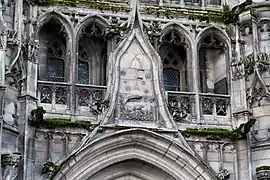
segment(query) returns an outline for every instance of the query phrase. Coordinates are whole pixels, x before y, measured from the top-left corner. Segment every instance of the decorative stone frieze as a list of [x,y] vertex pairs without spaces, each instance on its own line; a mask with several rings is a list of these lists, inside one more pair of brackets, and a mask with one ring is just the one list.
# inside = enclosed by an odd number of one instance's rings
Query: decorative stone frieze
[[11,153],[9,154],[2,154],[2,166],[18,166],[20,162],[22,157],[20,153]]

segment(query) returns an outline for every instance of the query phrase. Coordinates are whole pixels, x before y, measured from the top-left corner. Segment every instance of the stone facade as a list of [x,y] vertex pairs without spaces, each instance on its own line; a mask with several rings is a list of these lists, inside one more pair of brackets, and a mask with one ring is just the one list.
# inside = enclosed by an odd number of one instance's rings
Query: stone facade
[[225,0],[122,0],[89,1],[57,0],[16,0],[5,0],[0,3],[0,124],[1,163],[0,174],[4,180],[18,179],[27,180],[53,179],[58,180],[88,179],[95,180],[107,179],[162,180],[166,179],[185,180],[240,180],[269,179],[270,175],[270,122],[269,124],[270,72],[270,19],[269,2],[264,0],[229,1]]

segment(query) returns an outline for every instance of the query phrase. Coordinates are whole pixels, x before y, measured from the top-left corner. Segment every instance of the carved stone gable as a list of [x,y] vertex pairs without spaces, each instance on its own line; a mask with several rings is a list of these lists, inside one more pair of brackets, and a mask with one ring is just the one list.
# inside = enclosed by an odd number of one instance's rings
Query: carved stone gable
[[122,58],[120,62],[120,86],[118,100],[117,100],[120,104],[119,110],[120,112],[119,116],[115,118],[122,120],[149,121],[156,121],[156,111],[153,81],[151,64],[151,60],[145,55],[140,46],[137,40],[135,39],[126,51]]
[[163,86],[161,85],[162,79],[161,59],[146,37],[147,36],[143,31],[143,25],[138,12],[138,8],[135,8],[130,24],[131,31],[128,37],[120,43],[116,50],[111,55],[109,61],[113,62],[109,72],[114,76],[109,81],[107,97],[110,97],[110,105],[104,116],[101,115],[103,124],[134,127],[159,128],[172,128],[176,130],[175,126],[166,105]]

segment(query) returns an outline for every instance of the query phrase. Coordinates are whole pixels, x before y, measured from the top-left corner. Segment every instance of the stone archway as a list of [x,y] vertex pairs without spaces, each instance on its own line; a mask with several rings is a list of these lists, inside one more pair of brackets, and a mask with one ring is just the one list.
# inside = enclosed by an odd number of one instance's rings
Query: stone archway
[[163,180],[172,180],[172,179],[169,174],[168,174],[160,169],[159,169],[152,165],[139,160],[133,159],[129,159],[131,160],[121,162],[108,167],[100,171],[96,174],[91,177],[91,180],[98,180],[102,179],[111,180]]
[[[216,179],[214,172],[199,158],[197,154],[189,150],[183,146],[178,138],[175,138],[175,133],[158,134],[148,130],[140,129],[129,129],[111,133],[108,131],[102,134],[96,134],[93,141],[81,148],[81,150],[73,154],[67,162],[58,173],[55,178],[57,180],[81,180],[101,178],[103,180],[109,180],[120,179],[131,174],[133,179],[154,180],[164,179],[181,180],[212,180]],[[145,171],[146,169],[151,169],[147,174]],[[156,176],[161,178],[156,178]]]

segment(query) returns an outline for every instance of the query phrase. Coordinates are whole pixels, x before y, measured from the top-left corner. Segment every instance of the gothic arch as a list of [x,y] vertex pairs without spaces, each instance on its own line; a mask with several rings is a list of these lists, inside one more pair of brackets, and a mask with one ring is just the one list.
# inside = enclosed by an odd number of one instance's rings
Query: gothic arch
[[201,92],[207,93],[224,94],[229,94],[230,90],[230,83],[228,83],[230,78],[230,72],[231,46],[230,39],[224,30],[223,30],[218,27],[212,26],[213,27],[208,27],[204,29],[197,35],[196,40],[197,47],[198,53],[198,67],[200,79],[200,85],[199,85]]
[[211,27],[204,28],[204,29],[200,31],[196,37],[196,43],[199,47],[201,41],[203,38],[211,33],[215,34],[217,36],[222,40],[225,42],[226,47],[228,51],[231,49],[231,45],[229,36],[228,36],[225,31],[220,28],[215,26],[211,26]]
[[[106,68],[107,50],[107,42],[105,38],[105,33],[107,26],[108,28],[109,23],[106,19],[98,15],[88,15],[81,20],[76,26],[75,30],[76,40],[74,45],[76,50],[74,51],[78,52],[76,59],[76,62],[74,62],[74,66],[76,70],[76,79],[77,83],[81,84],[85,84],[106,85],[106,72],[107,66]],[[89,27],[94,25],[97,31],[98,32],[94,32],[90,35],[92,31],[89,33],[90,28]],[[86,55],[85,58],[81,58],[80,53],[81,55],[81,48],[83,48]],[[80,38],[86,34],[85,38]],[[85,73],[78,73],[83,72]],[[79,70],[80,67],[80,72]]]
[[[195,53],[193,44],[194,40],[188,28],[178,23],[173,22],[169,23],[164,27],[161,39],[162,43],[159,50],[159,54],[163,62],[163,73],[164,83],[166,90],[173,91],[192,91],[193,87],[192,80],[187,82],[187,79],[193,79],[193,72],[189,70],[191,70],[193,66],[194,62],[193,61]],[[173,36],[175,40],[168,44],[167,37]],[[173,62],[174,66],[168,67],[168,65],[173,63],[168,63],[168,59],[175,59]],[[176,58],[178,53],[180,56]],[[171,55],[171,58],[168,56]]]
[[131,160],[138,160],[150,165],[163,172],[166,172],[170,179],[181,180],[197,179],[198,180],[212,180],[216,179],[213,171],[200,160],[195,153],[189,151],[183,147],[177,138],[163,136],[148,130],[138,129],[130,129],[128,130],[124,130],[98,138],[90,143],[74,155],[69,160],[56,175],[55,180],[66,179],[66,180],[73,179],[87,179],[92,177],[99,172],[118,163]]
[[174,29],[175,30],[180,34],[184,36],[187,40],[189,48],[191,48],[192,51],[193,49],[192,44],[194,44],[194,40],[191,34],[189,29],[183,25],[175,22],[171,22],[167,24],[163,27],[163,29],[162,34],[164,35],[168,33],[169,32]]
[[[72,82],[72,68],[70,68],[71,61],[72,57],[72,53],[69,53],[73,50],[72,41],[74,37],[74,29],[70,22],[62,13],[53,11],[48,11],[39,18],[37,22],[37,30],[36,37],[39,41],[39,60],[38,58],[39,66],[39,80],[51,81]],[[57,28],[51,31],[48,26],[52,26],[52,28]],[[49,71],[52,73],[48,73],[49,69],[55,69]],[[57,75],[51,75],[57,72]],[[60,78],[54,78],[52,77],[59,77]]]
[[65,17],[62,13],[53,11],[49,11],[45,13],[37,20],[37,29],[36,38],[38,39],[39,34],[42,27],[52,19],[50,18],[53,18],[58,21],[59,21],[60,24],[64,26],[68,36],[68,39],[73,39],[74,35],[74,29],[71,22]]
[[94,21],[100,25],[101,27],[105,29],[105,28],[109,26],[110,23],[103,17],[99,15],[95,15],[89,14],[91,15],[88,15],[80,20],[77,25],[76,24],[75,31],[76,36],[77,38],[80,32],[83,27],[84,26],[89,24]]

